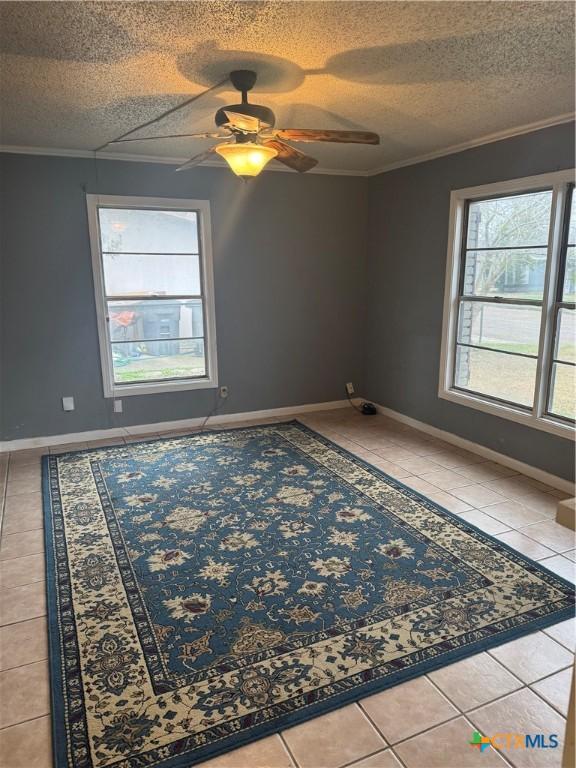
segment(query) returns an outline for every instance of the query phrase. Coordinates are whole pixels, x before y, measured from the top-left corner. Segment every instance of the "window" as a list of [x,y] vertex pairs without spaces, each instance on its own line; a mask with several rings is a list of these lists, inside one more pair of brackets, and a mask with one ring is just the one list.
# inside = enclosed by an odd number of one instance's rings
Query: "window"
[[550,174],[453,192],[451,198],[450,232],[439,396],[444,398],[566,436],[573,432],[575,413],[575,346],[576,216],[573,204],[573,171]]
[[212,267],[210,247],[210,220],[209,203],[205,201],[120,197],[87,195],[104,391],[106,397],[217,386],[217,370]]
[[576,203],[573,184],[569,190],[566,202],[566,211],[561,242],[558,274],[552,320],[554,329],[551,360],[551,373],[548,391],[547,412],[552,416],[575,420],[575,404],[576,382],[575,372],[576,358],[576,325],[575,320],[576,284]]

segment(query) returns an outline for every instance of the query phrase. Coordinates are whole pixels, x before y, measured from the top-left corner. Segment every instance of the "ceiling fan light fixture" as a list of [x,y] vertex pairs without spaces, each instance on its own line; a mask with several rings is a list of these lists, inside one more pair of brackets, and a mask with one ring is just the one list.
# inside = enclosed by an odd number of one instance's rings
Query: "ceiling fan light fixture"
[[215,151],[226,160],[232,171],[238,176],[245,178],[250,178],[259,175],[266,165],[270,161],[278,155],[278,151],[274,148],[251,142],[243,142],[241,143],[220,145],[215,147]]

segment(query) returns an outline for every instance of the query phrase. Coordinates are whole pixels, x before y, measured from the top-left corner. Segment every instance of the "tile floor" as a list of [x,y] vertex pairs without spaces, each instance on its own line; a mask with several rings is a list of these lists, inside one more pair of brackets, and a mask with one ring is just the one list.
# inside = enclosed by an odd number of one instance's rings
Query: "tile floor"
[[[575,618],[464,660],[204,763],[205,768],[454,768],[513,765],[518,768],[560,765],[561,750],[486,751],[482,754],[467,745],[474,727],[486,732],[507,731],[563,734],[576,638]],[[366,418],[349,409],[304,415],[300,420],[419,492],[563,576],[574,580],[575,534],[553,522],[557,502],[564,494],[529,478],[381,416]],[[0,490],[5,509],[0,550],[0,765],[4,768],[50,768],[51,762],[49,682],[48,678],[40,470],[40,456],[48,449],[33,449],[0,456]],[[50,448],[51,453],[122,442],[121,439]],[[127,435],[125,442],[148,438]]]

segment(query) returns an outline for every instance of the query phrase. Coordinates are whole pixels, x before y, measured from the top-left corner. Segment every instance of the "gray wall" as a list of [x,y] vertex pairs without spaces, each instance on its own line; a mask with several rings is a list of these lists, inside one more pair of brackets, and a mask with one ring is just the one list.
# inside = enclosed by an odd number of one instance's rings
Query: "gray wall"
[[370,179],[369,208],[369,330],[366,363],[366,396],[397,411],[566,478],[574,477],[574,446],[571,441],[437,398],[448,231],[450,190],[574,167],[574,123],[569,123],[475,148],[456,154],[389,172]]
[[[88,160],[0,154],[1,204],[0,279],[3,283],[0,320],[4,323],[0,378],[0,435],[6,440],[202,416],[216,403],[213,390],[123,398],[125,414],[115,415],[102,392],[84,193],[209,198],[212,207],[220,384],[230,386],[230,397],[221,412],[238,412],[341,399],[343,382],[353,380],[359,392],[381,404],[564,477],[573,477],[574,455],[572,442],[437,398],[448,224],[449,197],[451,189],[574,167],[573,124],[565,124],[366,179],[268,172],[246,186],[225,169],[203,168],[177,175],[169,165]],[[64,414],[59,400],[64,394],[76,397],[76,411]]]
[[[1,199],[2,311],[4,334],[1,365],[3,439],[7,440],[202,416],[211,410],[215,401],[215,390],[124,397],[124,415],[112,414],[111,402],[103,398],[84,193],[201,198],[211,201],[220,383],[230,387],[230,396],[221,412],[238,412],[342,399],[344,382],[352,380],[362,389],[365,284],[367,249],[367,179],[268,172],[246,185],[225,169],[202,168],[176,175],[172,166],[140,163],[92,160],[19,155],[0,155]],[[64,414],[60,400],[63,395],[75,396],[76,411]]]

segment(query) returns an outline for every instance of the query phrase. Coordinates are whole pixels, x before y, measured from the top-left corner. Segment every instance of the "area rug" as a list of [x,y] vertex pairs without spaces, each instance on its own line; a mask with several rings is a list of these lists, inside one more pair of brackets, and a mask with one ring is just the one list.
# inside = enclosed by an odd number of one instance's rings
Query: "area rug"
[[44,457],[44,491],[55,758],[57,768],[164,766],[183,768],[469,655],[570,617],[574,611],[573,586],[300,424],[291,422],[207,433]]

